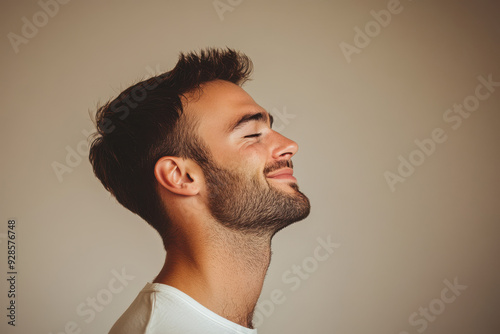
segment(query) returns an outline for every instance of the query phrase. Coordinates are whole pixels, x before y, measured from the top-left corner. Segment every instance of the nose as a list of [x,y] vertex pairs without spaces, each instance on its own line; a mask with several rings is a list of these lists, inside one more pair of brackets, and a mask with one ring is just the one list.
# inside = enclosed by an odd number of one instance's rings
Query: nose
[[280,160],[288,160],[294,155],[295,155],[298,150],[298,144],[294,141],[274,131],[273,132],[273,137],[272,155],[273,159]]

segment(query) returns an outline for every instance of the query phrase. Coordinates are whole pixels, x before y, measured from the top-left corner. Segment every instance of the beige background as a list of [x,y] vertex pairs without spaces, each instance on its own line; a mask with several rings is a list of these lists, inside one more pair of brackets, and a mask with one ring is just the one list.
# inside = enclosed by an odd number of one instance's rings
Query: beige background
[[[273,241],[274,254],[261,299],[259,333],[370,333],[374,334],[433,333],[499,333],[500,327],[499,251],[500,195],[500,86],[455,130],[442,118],[445,111],[474,93],[480,75],[500,82],[500,5],[495,1],[461,1],[401,0],[402,9],[378,35],[373,29],[370,43],[347,61],[338,45],[343,42],[354,45],[355,27],[376,29],[371,12],[387,9],[387,1],[308,1],[220,0],[232,8],[219,17],[212,1],[72,1],[62,6],[16,54],[8,38],[10,31],[21,36],[24,16],[30,21],[42,10],[37,1],[2,1],[0,19],[2,38],[0,101],[1,192],[0,197],[1,277],[6,277],[6,247],[7,219],[17,218],[18,268],[17,327],[6,326],[7,281],[0,280],[1,333],[105,333],[146,283],[160,270],[164,255],[159,236],[140,219],[119,206],[94,177],[87,159],[84,132],[93,129],[88,113],[138,79],[148,77],[151,69],[166,71],[175,64],[178,53],[208,46],[229,46],[247,53],[255,63],[255,75],[245,88],[264,107],[276,115],[287,113],[289,118],[276,119],[282,133],[299,142],[300,150],[294,161],[301,188],[312,199],[312,214],[305,220],[279,233]],[[404,183],[397,183],[392,192],[383,174],[387,171],[397,173],[399,154],[406,159],[417,147],[414,141],[429,138],[434,128],[442,128],[446,137]],[[445,281],[455,280],[468,287],[451,303],[439,302]],[[338,247],[324,262],[312,259],[319,239],[329,237]],[[436,314],[424,329],[424,316],[416,315],[417,325],[409,323],[409,316],[430,304]],[[68,149],[85,153],[74,156],[60,182],[53,169],[54,162],[66,165]],[[133,278],[120,290],[112,272],[123,270]],[[92,320],[87,301],[96,298],[105,304]],[[307,280],[290,271],[295,264],[309,269]],[[270,295],[281,290],[281,304],[272,304]],[[283,276],[301,283],[298,288]],[[77,326],[79,330],[65,330],[65,326]]]

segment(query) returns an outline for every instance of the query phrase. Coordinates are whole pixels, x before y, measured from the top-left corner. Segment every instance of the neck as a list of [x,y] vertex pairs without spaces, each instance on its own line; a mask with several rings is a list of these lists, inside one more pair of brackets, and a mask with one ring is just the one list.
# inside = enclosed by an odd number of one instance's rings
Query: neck
[[271,236],[267,235],[244,234],[220,226],[208,233],[200,233],[181,238],[177,238],[175,243],[167,248],[167,255],[164,267],[154,282],[170,285],[184,292],[204,306],[227,319],[248,328],[252,328],[252,320],[254,309],[261,292],[265,276],[270,262],[271,250]]

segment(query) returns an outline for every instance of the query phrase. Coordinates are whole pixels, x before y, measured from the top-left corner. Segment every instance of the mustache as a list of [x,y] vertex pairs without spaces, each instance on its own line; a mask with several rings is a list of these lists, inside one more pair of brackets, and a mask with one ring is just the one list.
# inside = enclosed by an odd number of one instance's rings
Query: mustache
[[265,166],[264,170],[264,174],[266,175],[276,170],[283,168],[288,167],[293,169],[293,162],[290,160],[278,160],[278,161],[271,163]]

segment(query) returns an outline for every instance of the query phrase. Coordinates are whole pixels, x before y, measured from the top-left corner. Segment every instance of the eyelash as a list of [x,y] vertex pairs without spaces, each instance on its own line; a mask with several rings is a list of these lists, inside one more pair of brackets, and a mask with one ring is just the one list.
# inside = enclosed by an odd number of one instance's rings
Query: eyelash
[[245,136],[243,137],[245,138],[254,138],[259,137],[263,134],[261,133],[255,133],[257,134],[253,134]]

